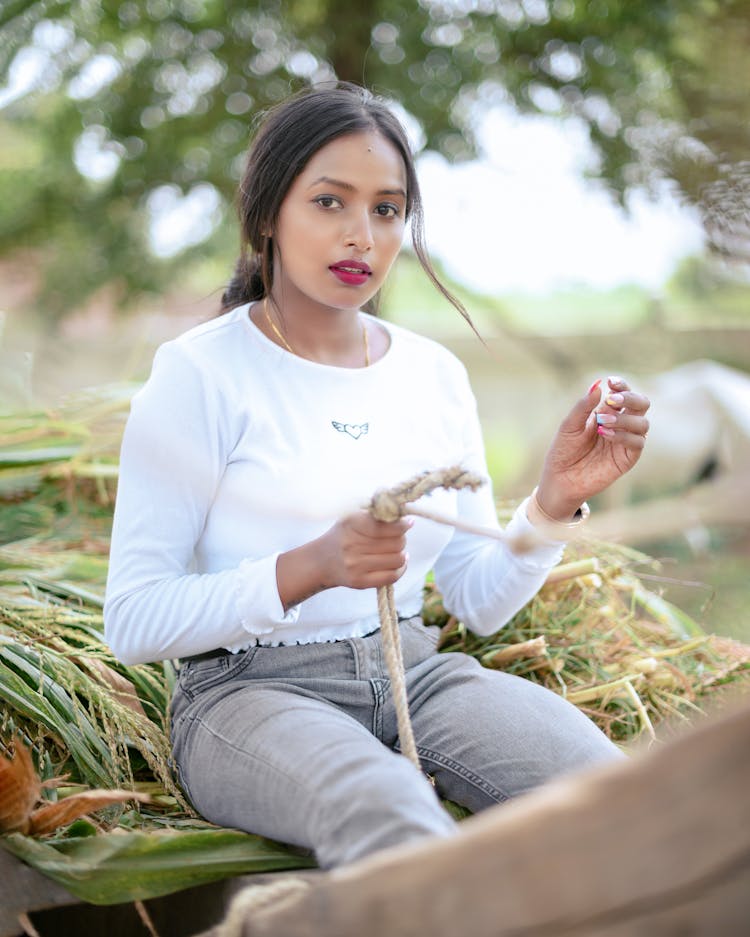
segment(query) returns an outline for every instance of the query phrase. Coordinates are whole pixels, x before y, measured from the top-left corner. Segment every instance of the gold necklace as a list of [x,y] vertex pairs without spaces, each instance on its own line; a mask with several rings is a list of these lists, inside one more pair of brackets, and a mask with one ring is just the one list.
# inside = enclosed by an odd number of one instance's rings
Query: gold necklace
[[370,361],[370,356],[369,339],[367,327],[365,322],[363,319],[362,325],[364,344],[365,367],[369,367],[371,362]]
[[[279,340],[284,348],[292,354],[297,354],[294,350],[286,337],[278,327],[269,314],[268,307],[266,300],[264,298],[263,307],[264,316],[269,326],[274,334]],[[362,327],[365,367],[369,367],[371,363],[368,331],[365,323],[363,320]]]
[[295,354],[287,339],[276,325],[269,313],[266,301],[264,299],[263,306],[264,315],[268,324],[275,335],[280,341],[285,349],[289,351],[290,353]]

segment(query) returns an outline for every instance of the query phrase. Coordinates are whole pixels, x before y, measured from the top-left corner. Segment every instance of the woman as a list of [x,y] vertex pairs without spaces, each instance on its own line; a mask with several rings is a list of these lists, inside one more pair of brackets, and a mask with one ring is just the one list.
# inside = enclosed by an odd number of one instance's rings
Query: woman
[[[485,670],[465,654],[435,654],[436,634],[419,620],[425,574],[432,568],[447,607],[479,635],[493,632],[534,595],[561,554],[561,542],[588,497],[600,492],[636,462],[644,442],[648,401],[612,377],[602,406],[597,384],[575,404],[552,443],[535,493],[518,508],[507,532],[526,533],[545,520],[557,523],[560,533],[524,555],[514,556],[502,543],[452,530],[423,519],[379,523],[361,508],[376,489],[391,486],[425,469],[458,464],[487,475],[475,405],[462,364],[440,346],[366,314],[399,250],[408,218],[417,256],[437,284],[423,247],[419,190],[405,134],[389,109],[360,89],[348,86],[298,95],[270,112],[255,139],[240,190],[243,251],[221,315],[159,348],[150,379],[134,399],[123,443],[105,614],[107,638],[125,663],[175,658],[182,660],[172,707],[172,742],[183,787],[206,819],[312,849],[322,867],[332,867],[422,835],[452,835],[455,825],[438,801],[437,793],[477,811],[521,793],[560,773],[618,756],[617,750],[589,720],[560,697],[520,678]],[[397,752],[396,719],[381,651],[374,587],[395,583],[412,722],[424,775]],[[498,526],[488,485],[478,493],[436,491],[430,504],[467,521]]]

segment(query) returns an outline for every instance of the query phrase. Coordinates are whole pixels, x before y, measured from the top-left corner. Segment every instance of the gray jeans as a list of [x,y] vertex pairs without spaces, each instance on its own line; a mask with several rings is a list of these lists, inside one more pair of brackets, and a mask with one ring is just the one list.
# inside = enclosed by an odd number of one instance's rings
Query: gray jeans
[[486,669],[466,654],[436,654],[437,631],[415,618],[400,623],[411,717],[422,768],[434,778],[435,787],[398,751],[396,718],[379,634],[327,643],[251,648],[241,653],[183,664],[172,704],[172,738],[175,760],[184,790],[199,813],[218,825],[237,828],[313,850],[320,867],[332,868],[382,848],[427,835],[452,835],[456,824],[440,804],[438,794],[475,812],[534,788],[556,775],[620,756],[619,750],[579,710],[554,693],[513,675]]

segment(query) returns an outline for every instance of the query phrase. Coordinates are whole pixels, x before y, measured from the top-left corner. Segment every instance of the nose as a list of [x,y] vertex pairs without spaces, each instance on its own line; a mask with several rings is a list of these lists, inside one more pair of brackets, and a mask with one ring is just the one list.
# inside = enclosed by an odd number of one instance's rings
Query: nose
[[347,247],[353,247],[361,252],[368,252],[374,245],[372,229],[372,220],[368,209],[357,213],[351,219],[351,223],[348,228],[345,237],[345,242]]

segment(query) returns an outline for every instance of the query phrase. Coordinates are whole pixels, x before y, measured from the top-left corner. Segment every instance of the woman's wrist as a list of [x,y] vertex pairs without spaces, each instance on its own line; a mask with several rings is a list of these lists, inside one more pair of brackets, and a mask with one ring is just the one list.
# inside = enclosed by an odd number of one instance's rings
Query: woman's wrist
[[291,607],[330,587],[320,561],[321,551],[317,541],[313,541],[278,555],[276,569],[277,586],[280,599],[285,612]]
[[527,502],[526,513],[529,522],[538,527],[542,528],[554,539],[565,539],[568,531],[581,525],[588,519],[591,512],[586,501],[574,508],[558,507],[554,514],[547,510],[539,498],[539,490],[536,486]]
[[[583,506],[584,502],[559,494],[552,490],[542,482],[534,488],[531,496],[544,519],[549,522],[562,524],[577,523],[580,519],[580,512],[584,510]],[[584,509],[588,513],[588,506]]]

